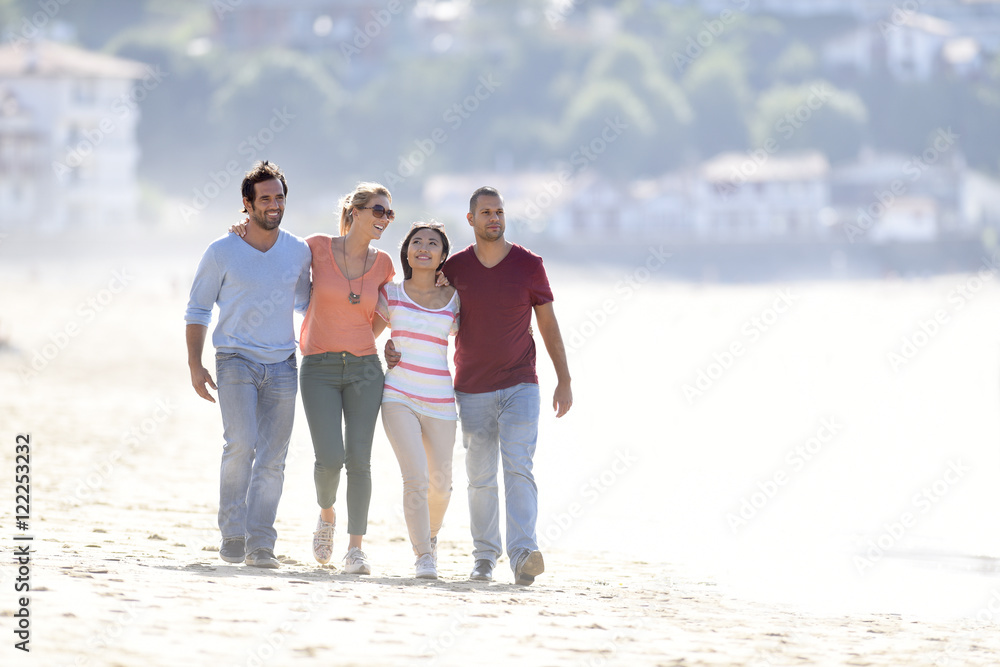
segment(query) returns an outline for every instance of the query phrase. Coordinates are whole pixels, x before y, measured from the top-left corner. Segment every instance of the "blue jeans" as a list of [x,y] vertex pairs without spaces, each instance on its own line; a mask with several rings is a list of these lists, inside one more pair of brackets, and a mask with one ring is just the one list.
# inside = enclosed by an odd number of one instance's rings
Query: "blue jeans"
[[284,361],[273,364],[261,364],[233,353],[216,355],[217,385],[225,438],[221,467],[219,525],[223,539],[245,537],[248,553],[258,548],[275,548],[276,532],[273,526],[283,486],[284,469],[293,423],[297,383],[297,367],[294,353]]
[[512,387],[491,392],[475,394],[456,392],[466,454],[471,529],[474,545],[474,559],[488,559],[495,564],[502,550],[499,526],[498,463],[502,462],[505,492],[507,554],[513,569],[523,552],[537,549],[535,530],[537,518],[537,489],[532,473],[533,457],[536,445],[540,404],[538,384],[522,383]]

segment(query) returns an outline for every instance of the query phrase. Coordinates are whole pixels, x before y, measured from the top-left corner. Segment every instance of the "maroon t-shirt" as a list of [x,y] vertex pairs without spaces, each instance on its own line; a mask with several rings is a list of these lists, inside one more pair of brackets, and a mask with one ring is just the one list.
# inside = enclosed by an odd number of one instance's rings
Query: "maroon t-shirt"
[[521,383],[537,383],[535,343],[529,331],[534,306],[554,301],[541,257],[514,243],[507,256],[493,268],[485,268],[476,255],[472,245],[454,254],[446,261],[443,270],[449,281],[457,289],[460,299],[460,327],[456,337],[455,368],[455,389],[465,393],[483,393],[511,387]]

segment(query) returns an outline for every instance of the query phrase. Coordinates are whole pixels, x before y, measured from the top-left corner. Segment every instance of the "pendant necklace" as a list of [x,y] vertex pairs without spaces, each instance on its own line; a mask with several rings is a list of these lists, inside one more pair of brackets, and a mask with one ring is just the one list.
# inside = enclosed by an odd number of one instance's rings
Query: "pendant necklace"
[[[354,293],[349,274],[349,267],[347,263],[346,252],[346,239],[345,237],[342,247],[345,271],[345,277],[348,281],[349,287],[349,303],[356,305],[361,303],[361,294]],[[367,269],[367,250],[363,268],[361,287],[361,292],[363,292],[364,276]]]

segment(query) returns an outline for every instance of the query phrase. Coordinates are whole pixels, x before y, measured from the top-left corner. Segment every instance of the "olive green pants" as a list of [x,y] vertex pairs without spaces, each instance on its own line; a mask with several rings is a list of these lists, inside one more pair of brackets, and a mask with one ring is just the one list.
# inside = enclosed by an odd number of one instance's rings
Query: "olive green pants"
[[384,375],[378,355],[358,357],[346,352],[335,352],[303,356],[300,373],[300,391],[315,453],[314,477],[317,501],[322,509],[333,507],[339,486],[341,469],[347,469],[347,488],[348,534],[365,536],[371,495],[371,473],[370,468],[372,444],[383,391]]

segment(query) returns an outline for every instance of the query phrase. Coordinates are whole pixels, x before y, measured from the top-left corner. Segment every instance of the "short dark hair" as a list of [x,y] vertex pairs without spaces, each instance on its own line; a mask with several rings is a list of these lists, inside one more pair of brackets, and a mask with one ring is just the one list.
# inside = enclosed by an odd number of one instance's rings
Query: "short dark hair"
[[450,242],[445,230],[444,225],[438,222],[434,221],[427,222],[423,221],[417,221],[412,224],[410,229],[400,246],[400,252],[401,264],[403,269],[404,279],[408,280],[412,278],[412,268],[409,264],[407,254],[408,250],[408,246],[413,236],[419,231],[423,229],[430,229],[437,232],[441,238],[442,244],[442,253],[441,264],[437,267],[439,271],[449,254],[450,248]]
[[502,201],[502,197],[496,188],[489,186],[482,186],[473,193],[470,199],[470,205],[469,212],[475,215],[475,209],[479,196],[494,196],[500,198]]
[[[255,185],[260,182],[272,179],[276,179],[280,181],[283,187],[284,194],[287,196],[288,189],[284,174],[278,166],[265,160],[256,162],[250,170],[244,176],[241,187],[242,197],[252,202],[255,200]],[[244,205],[242,213],[248,213]]]

